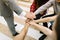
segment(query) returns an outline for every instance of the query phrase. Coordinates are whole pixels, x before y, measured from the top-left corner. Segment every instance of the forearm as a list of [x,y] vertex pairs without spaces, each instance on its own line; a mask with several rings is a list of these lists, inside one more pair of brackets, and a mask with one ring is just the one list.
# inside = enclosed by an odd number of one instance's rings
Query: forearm
[[36,28],[40,31],[41,31],[45,34],[49,36],[52,32],[51,30],[43,26],[36,24],[34,24]]
[[19,35],[18,35],[13,39],[16,40],[24,40],[25,37],[28,30],[28,26],[30,25],[25,25],[25,26]]
[[20,34],[20,40],[24,40],[28,30],[28,27],[27,27],[25,28],[24,28]]
[[57,15],[54,15],[56,16],[48,17],[41,19],[36,20],[34,21],[38,23],[47,22],[54,21],[56,19]]

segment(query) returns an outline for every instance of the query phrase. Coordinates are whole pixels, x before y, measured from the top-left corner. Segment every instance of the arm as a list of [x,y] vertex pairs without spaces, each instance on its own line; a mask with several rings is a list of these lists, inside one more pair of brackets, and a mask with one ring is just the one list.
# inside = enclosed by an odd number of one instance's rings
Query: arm
[[47,3],[37,9],[34,13],[36,14],[41,13],[51,6],[54,1],[55,0],[49,0]]
[[11,8],[11,10],[15,11],[18,15],[21,14],[22,10],[23,11],[17,4],[14,0],[3,0],[3,1],[7,6]]
[[41,22],[45,22],[54,21],[56,19],[57,15],[55,15],[55,16],[43,18],[44,19],[33,20],[37,23]]
[[23,29],[20,34],[15,37],[14,36],[14,40],[24,40],[25,37],[27,33],[29,27],[29,23],[28,25],[27,23]]
[[[29,23],[34,26],[40,31],[41,31],[45,34],[49,36],[50,34],[51,36],[52,31],[49,29],[43,26],[39,25],[32,21]],[[47,34],[47,32],[48,32],[48,33]]]
[[[51,30],[43,26],[36,24],[34,24],[37,29],[41,31],[48,36],[50,36],[52,32]],[[47,34],[47,32],[48,32],[48,33]]]
[[31,18],[29,19],[35,18],[35,15],[30,13],[29,14],[25,12],[19,7],[15,1],[16,0],[1,0],[13,11],[14,11],[19,15],[25,16],[27,18]]

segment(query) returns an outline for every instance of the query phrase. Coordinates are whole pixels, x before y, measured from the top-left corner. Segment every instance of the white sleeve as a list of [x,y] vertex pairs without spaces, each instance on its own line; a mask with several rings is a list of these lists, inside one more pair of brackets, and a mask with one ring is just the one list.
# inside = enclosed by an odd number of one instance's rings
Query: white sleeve
[[37,14],[42,12],[48,8],[52,5],[53,0],[49,0],[48,2],[37,9],[34,13]]

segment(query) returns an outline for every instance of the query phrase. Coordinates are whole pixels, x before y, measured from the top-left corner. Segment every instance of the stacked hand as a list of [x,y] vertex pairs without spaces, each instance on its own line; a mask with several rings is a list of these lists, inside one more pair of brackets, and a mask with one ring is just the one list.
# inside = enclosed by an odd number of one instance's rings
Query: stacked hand
[[36,23],[34,20],[28,19],[27,18],[26,23],[30,25],[35,25]]
[[28,23],[31,25],[35,25],[36,24],[33,20]]
[[36,18],[35,14],[30,12],[31,13],[27,13],[26,16],[27,18],[32,19]]
[[35,24],[35,20],[32,19],[36,18],[35,14],[31,12],[29,13],[27,13],[26,16],[27,18],[26,23],[28,23],[30,25],[34,25]]

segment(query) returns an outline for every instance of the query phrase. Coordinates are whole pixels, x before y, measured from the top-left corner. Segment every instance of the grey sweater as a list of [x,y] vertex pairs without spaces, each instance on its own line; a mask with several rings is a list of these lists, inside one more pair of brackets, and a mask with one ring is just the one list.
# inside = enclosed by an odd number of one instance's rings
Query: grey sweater
[[12,13],[14,10],[19,16],[23,10],[20,8],[14,0],[0,0],[0,15],[4,16],[8,16],[7,17],[13,14]]
[[58,13],[60,10],[60,7],[59,9],[60,5],[58,3],[57,6],[55,0],[49,0],[48,2],[37,9],[34,13],[36,14],[41,13],[45,10],[49,8],[49,7],[53,5],[53,7],[56,14],[58,9]]

